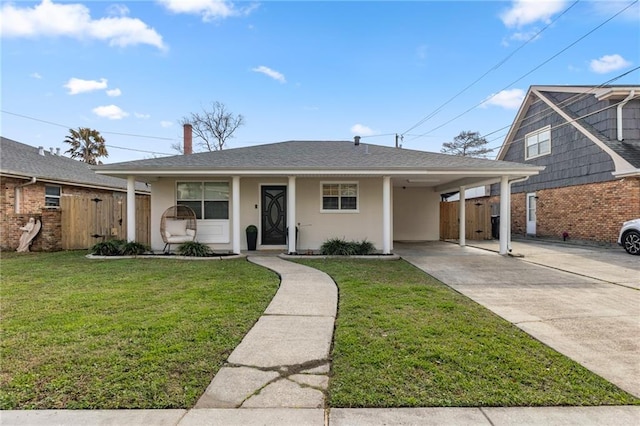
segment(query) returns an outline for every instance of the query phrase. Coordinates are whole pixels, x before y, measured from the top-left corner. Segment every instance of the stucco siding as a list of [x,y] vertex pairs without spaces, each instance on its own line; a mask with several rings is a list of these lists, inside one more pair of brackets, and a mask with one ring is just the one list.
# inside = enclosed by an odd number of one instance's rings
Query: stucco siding
[[[378,250],[382,250],[382,179],[378,178],[366,179],[354,179],[350,178],[338,179],[299,179],[297,181],[297,209],[296,218],[299,225],[299,231],[298,250],[318,249],[325,240],[332,238],[343,238],[347,240],[367,240],[373,243]],[[358,182],[358,212],[321,212],[321,182]]]
[[439,208],[440,196],[428,188],[404,188],[396,187],[394,190],[394,202],[393,206],[394,216],[393,226],[394,230],[394,239],[398,241],[434,241],[439,240],[439,219],[440,212]]

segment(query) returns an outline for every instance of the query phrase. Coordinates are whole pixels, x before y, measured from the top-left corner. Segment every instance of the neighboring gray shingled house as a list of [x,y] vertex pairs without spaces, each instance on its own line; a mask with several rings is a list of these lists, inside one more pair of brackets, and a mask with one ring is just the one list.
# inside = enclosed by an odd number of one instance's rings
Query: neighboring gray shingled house
[[[640,86],[531,86],[515,119],[497,158],[501,160],[522,162],[546,167],[540,174],[512,186],[512,232],[551,238],[562,238],[565,233],[573,239],[615,243],[622,221],[640,217]],[[491,195],[499,195],[499,188],[494,184]]]
[[[19,227],[30,217],[34,216],[42,219],[43,225],[40,236],[33,242],[37,249],[50,250],[61,249],[60,223],[61,217],[59,209],[63,197],[68,196],[99,197],[103,198],[116,196],[120,199],[126,199],[127,181],[119,178],[97,175],[86,164],[43,149],[24,144],[4,137],[0,137],[0,186],[2,190],[0,217],[1,235],[0,248],[4,250],[17,248],[20,235]],[[150,191],[147,185],[141,183],[136,186],[136,193],[148,196]]]
[[214,249],[238,252],[247,248],[243,230],[250,224],[259,227],[258,249],[279,249],[291,252],[305,252],[318,249],[323,242],[333,237],[370,241],[383,253],[391,253],[394,240],[439,240],[439,194],[463,187],[521,178],[537,174],[542,168],[518,163],[468,158],[360,143],[357,136],[355,141],[292,141],[204,153],[93,166],[97,173],[151,183],[151,246],[158,251],[163,247],[160,231],[161,216],[164,210],[176,204],[188,205],[194,209],[198,217],[197,241],[212,245]]

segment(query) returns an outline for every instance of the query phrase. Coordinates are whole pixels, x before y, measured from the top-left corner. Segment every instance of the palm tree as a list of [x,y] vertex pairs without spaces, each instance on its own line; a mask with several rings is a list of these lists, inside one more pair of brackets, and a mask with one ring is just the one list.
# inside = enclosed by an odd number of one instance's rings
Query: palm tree
[[71,158],[93,165],[101,164],[103,162],[96,160],[101,157],[108,157],[108,153],[106,148],[104,139],[97,130],[86,128],[78,128],[77,130],[69,129],[70,133],[63,142],[70,144],[71,148],[64,153],[69,154]]

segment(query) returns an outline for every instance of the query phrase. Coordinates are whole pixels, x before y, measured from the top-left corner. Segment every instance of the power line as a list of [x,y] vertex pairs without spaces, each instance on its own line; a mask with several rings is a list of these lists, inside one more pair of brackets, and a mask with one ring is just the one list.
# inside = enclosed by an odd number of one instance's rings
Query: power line
[[471,111],[494,97],[499,93],[509,88],[513,85],[534,72],[581,41],[628,9],[640,0],[634,0],[625,7],[603,22],[573,42],[532,69],[497,92],[493,95],[468,109],[442,124],[412,139],[416,139],[425,136],[430,133],[439,129],[465,115]]
[[528,44],[537,38],[572,8],[577,5],[580,0],[577,0],[567,8],[559,15],[556,17],[543,28],[532,36],[504,58],[493,66],[483,74],[452,97],[442,104],[432,112],[419,121],[401,134],[404,135],[423,124],[438,113],[447,105],[469,89],[493,71],[499,68],[518,52]]
[[[14,116],[51,125],[68,129],[70,129],[73,127],[33,117],[8,111],[4,110],[0,110],[3,113]],[[163,140],[171,141],[175,141],[175,139],[171,138],[160,137],[154,136],[125,133],[104,131],[99,133],[106,134],[133,137]],[[110,148],[120,149],[130,151],[145,153],[164,155],[176,155],[161,152],[153,151],[142,150],[112,145],[104,145]]]

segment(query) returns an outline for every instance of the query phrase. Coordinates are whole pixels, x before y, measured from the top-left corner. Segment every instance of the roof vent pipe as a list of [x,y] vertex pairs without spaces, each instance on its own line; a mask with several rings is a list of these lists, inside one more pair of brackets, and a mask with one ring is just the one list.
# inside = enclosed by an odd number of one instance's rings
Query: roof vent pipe
[[61,155],[61,150],[58,146],[56,149],[56,155],[59,156]]
[[636,90],[632,89],[627,97],[623,101],[618,104],[617,109],[617,141],[624,141],[623,132],[623,124],[622,109],[627,102],[632,99],[635,95],[635,91]]
[[50,147],[50,154],[53,155],[54,155],[54,148],[52,147]]
[[44,148],[43,146],[39,146],[38,149],[38,154],[42,156],[44,156]]
[[355,146],[359,146],[361,137],[359,136],[354,136],[354,144]]
[[183,154],[186,155],[192,154],[193,150],[192,149],[192,125],[187,123],[185,123],[183,127],[183,137],[184,139],[183,144],[184,142],[183,149]]

